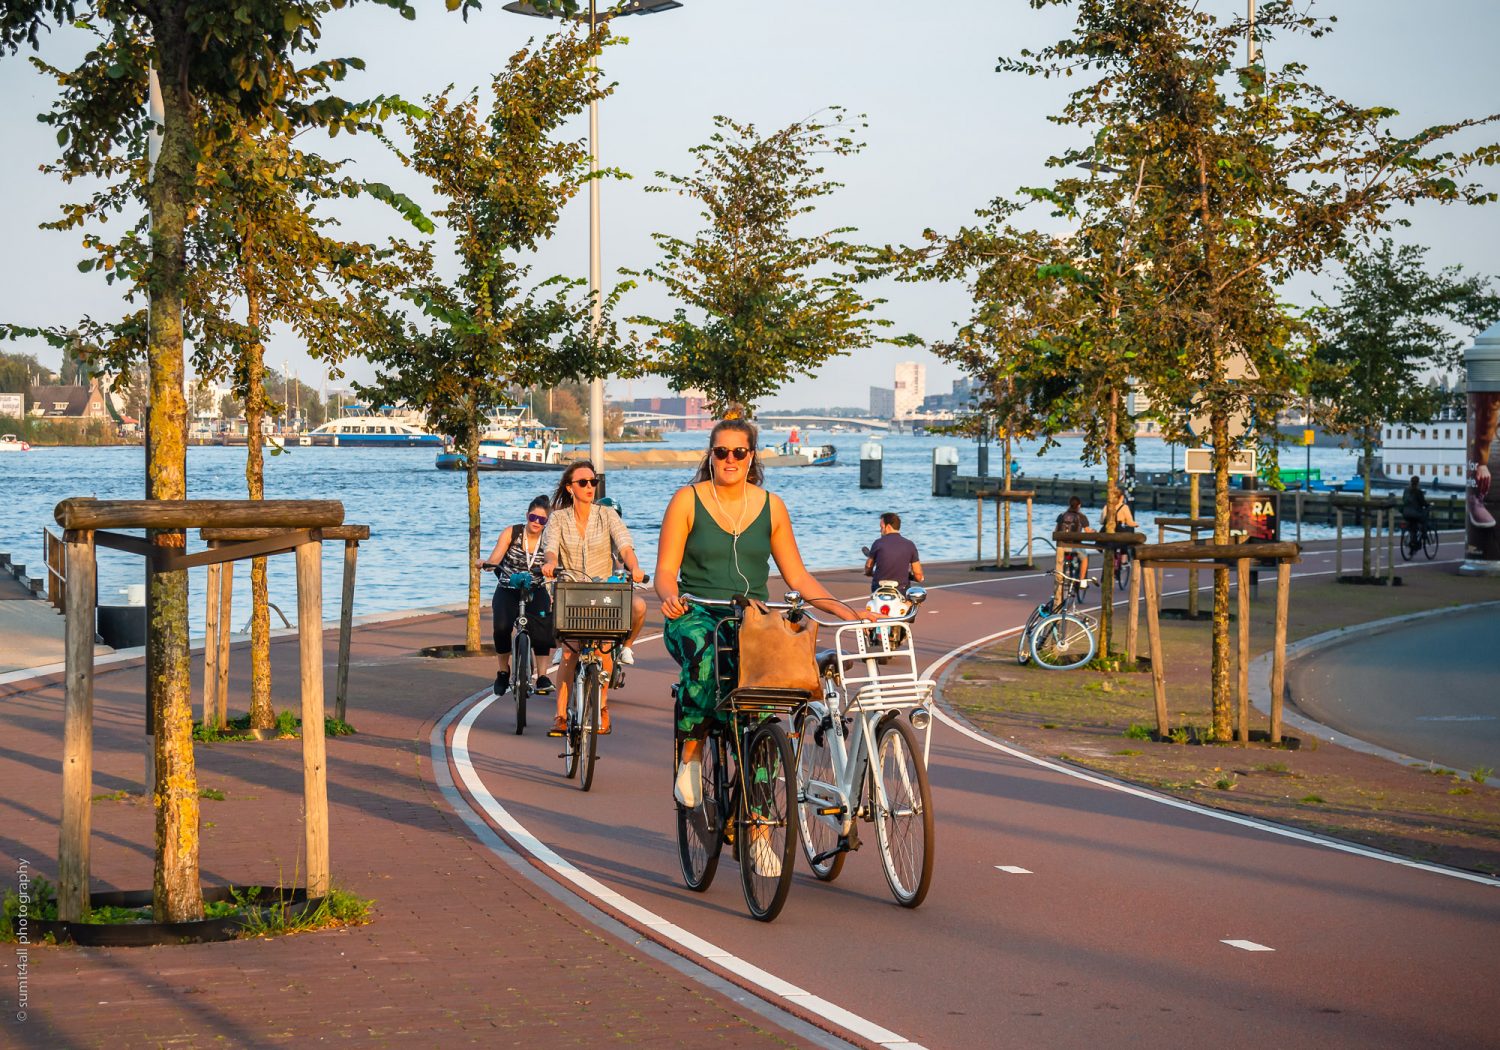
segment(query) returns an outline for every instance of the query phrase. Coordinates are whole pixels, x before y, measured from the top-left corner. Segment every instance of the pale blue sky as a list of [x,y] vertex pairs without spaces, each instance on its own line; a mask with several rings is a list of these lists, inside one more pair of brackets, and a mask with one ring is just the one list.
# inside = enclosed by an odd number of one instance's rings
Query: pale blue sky
[[[847,187],[823,207],[828,224],[853,224],[871,241],[913,241],[925,226],[953,230],[990,198],[1044,178],[1043,160],[1074,139],[1048,122],[1067,86],[994,73],[997,56],[1048,43],[1067,30],[1066,11],[1033,12],[1024,0],[958,0],[932,5],[898,0],[685,0],[681,10],[622,22],[631,43],[610,50],[605,72],[620,85],[600,115],[603,162],[633,173],[633,181],[605,185],[603,208],[605,273],[652,260],[651,230],[690,233],[697,216],[676,198],[642,192],[656,169],[686,170],[688,148],[705,139],[718,112],[771,129],[834,103],[868,115],[867,151],[830,169]],[[1320,0],[1315,11],[1339,16],[1339,30],[1319,43],[1297,45],[1315,80],[1354,102],[1397,107],[1403,130],[1500,109],[1500,65],[1492,58],[1500,30],[1500,5],[1490,0]],[[35,169],[56,152],[52,133],[33,118],[50,103],[50,85],[19,57],[0,60],[0,95],[8,101],[0,121],[0,191],[6,202],[0,256],[0,319],[40,325],[117,311],[115,294],[96,276],[77,273],[78,237],[36,229],[72,193]],[[336,14],[325,23],[328,54],[361,55],[369,64],[346,93],[424,95],[453,82],[469,88],[488,78],[529,35],[548,30],[548,23],[502,13],[497,2],[466,24],[435,0],[423,0],[415,23],[371,5]],[[1479,209],[1418,208],[1398,238],[1431,245],[1433,263],[1459,263],[1483,273],[1500,274],[1500,205]],[[889,385],[893,364],[910,356],[929,363],[928,390],[945,389],[957,373],[925,353],[879,348],[831,362],[816,379],[787,388],[766,407],[865,403],[870,384]],[[966,313],[958,288],[891,284],[880,288],[898,330],[942,339]],[[586,275],[587,208],[581,197],[537,261],[537,272]],[[351,149],[361,176],[391,183],[424,200],[421,183],[375,146],[339,138],[325,152]],[[317,386],[324,371],[285,336],[272,341],[269,358]],[[375,208],[355,207],[346,212],[349,232],[374,239],[393,227]],[[61,65],[81,43],[76,34],[49,39],[44,55]],[[612,382],[611,396],[665,392],[660,381]],[[638,291],[629,309],[649,312],[668,308],[657,290]],[[1227,15],[1244,10],[1243,0],[1204,0],[1204,6]],[[24,346],[48,362],[57,358],[43,346]],[[1500,127],[1466,143],[1500,140]],[[1272,44],[1271,63],[1293,56]],[[1500,174],[1487,173],[1488,184],[1500,189]],[[350,374],[369,375],[357,362]]]

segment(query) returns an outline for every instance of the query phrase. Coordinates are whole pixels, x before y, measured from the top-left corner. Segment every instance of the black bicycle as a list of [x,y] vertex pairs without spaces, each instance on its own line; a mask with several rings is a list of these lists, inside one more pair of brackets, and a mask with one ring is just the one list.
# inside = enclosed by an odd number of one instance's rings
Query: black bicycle
[[1423,552],[1428,560],[1435,558],[1439,544],[1438,531],[1431,525],[1425,515],[1419,522],[1407,522],[1403,528],[1400,546],[1403,560],[1412,560],[1419,551]]
[[[520,735],[525,730],[527,714],[527,699],[535,691],[533,683],[534,658],[530,636],[526,633],[528,604],[542,586],[541,578],[529,572],[519,572],[502,579],[502,585],[519,593],[518,613],[512,629],[511,650],[511,667],[512,689],[515,701],[515,734]],[[501,576],[497,568],[496,575]]]
[[[748,910],[756,920],[772,922],[783,908],[790,887],[797,844],[796,767],[792,746],[781,721],[807,702],[807,694],[788,690],[739,688],[735,679],[739,615],[721,618],[714,634],[720,708],[729,714],[729,725],[712,724],[701,749],[701,798],[695,808],[676,803],[679,858],[686,886],[701,893],[711,886],[723,847],[729,843],[740,866],[741,884]],[[768,607],[787,610],[792,616],[802,616],[802,598],[791,591],[785,604],[767,603]],[[705,607],[733,608],[735,601],[700,599],[683,593],[682,600]],[[674,742],[674,776],[681,759],[683,740],[679,733]],[[674,716],[680,716],[679,687],[673,686]]]

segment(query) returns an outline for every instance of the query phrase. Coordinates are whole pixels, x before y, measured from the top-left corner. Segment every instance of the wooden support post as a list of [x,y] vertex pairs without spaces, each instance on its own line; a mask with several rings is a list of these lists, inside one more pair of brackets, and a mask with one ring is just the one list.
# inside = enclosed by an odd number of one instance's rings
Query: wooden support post
[[358,543],[354,541],[345,541],[343,580],[341,602],[339,648],[336,687],[336,699],[335,712],[338,720],[344,721],[346,717],[349,659],[352,628],[352,609],[354,594]]
[[201,725],[206,729],[215,726],[216,700],[217,691],[221,604],[221,564],[212,564],[207,567],[205,635]]
[[1026,504],[1027,538],[1027,568],[1034,568],[1033,543],[1033,500],[1027,497]]
[[1335,580],[1342,576],[1343,554],[1343,509],[1335,506],[1334,510],[1336,529],[1335,566]]
[[[1303,509],[1304,491],[1300,489],[1294,493],[1296,521],[1296,541],[1300,543],[1302,539],[1302,527]],[[1305,481],[1304,484],[1309,483]]]
[[[1198,614],[1199,597],[1198,588],[1198,573],[1195,568],[1188,571],[1188,615],[1190,620],[1196,621]],[[1200,499],[1200,474],[1190,474],[1190,517],[1195,519],[1199,517]],[[1197,539],[1197,527],[1190,528],[1189,539],[1193,541]]]
[[296,549],[296,565],[300,662],[307,877],[308,897],[322,897],[328,892],[330,866],[329,855],[323,677],[321,570],[321,541],[302,543]]
[[1008,508],[1008,503],[1001,497],[996,499],[996,559],[995,564],[997,568],[1005,568],[1008,564],[1008,538],[1004,531],[1005,512]]
[[1135,561],[1131,571],[1126,644],[1126,658],[1132,662],[1136,662],[1139,630],[1139,612],[1141,587],[1142,563]]
[[1158,738],[1165,741],[1169,730],[1158,611],[1160,581],[1159,570],[1143,562],[1141,566],[1144,577],[1147,623]]
[[1386,515],[1386,586],[1394,586],[1395,542],[1395,529],[1396,509],[1388,508]]
[[976,498],[977,519],[976,534],[976,564],[982,565],[983,561],[982,552],[983,520],[983,496],[981,491]]
[[229,561],[222,564],[219,627],[219,634],[216,642],[218,650],[217,663],[217,678],[215,690],[215,713],[217,726],[220,730],[227,728],[227,711],[230,639],[232,632],[232,598],[235,562]]
[[1064,576],[1064,551],[1062,545],[1055,545],[1055,557],[1053,606],[1055,610],[1061,610],[1065,585]]
[[1290,575],[1291,565],[1290,561],[1283,559],[1277,562],[1277,596],[1270,691],[1270,742],[1274,744],[1281,740],[1287,629],[1288,625]]
[[1238,645],[1237,740],[1246,745],[1249,741],[1248,675],[1250,655],[1250,597],[1249,590],[1250,562],[1248,558],[1241,558],[1236,561],[1238,612]]
[[65,631],[65,688],[62,810],[58,859],[59,885],[57,891],[58,917],[65,921],[83,921],[90,904],[90,853],[92,774],[93,653],[95,632],[96,570],[93,530],[70,530],[65,533],[66,610]]

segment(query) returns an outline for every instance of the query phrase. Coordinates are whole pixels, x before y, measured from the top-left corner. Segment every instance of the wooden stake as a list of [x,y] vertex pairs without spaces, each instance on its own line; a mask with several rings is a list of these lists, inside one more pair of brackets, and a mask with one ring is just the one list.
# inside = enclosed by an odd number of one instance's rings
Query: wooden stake
[[997,499],[996,526],[996,568],[1002,568],[1008,565],[1008,537],[1005,531],[1006,514],[1008,510],[1008,503],[1002,499]]
[[1271,680],[1270,741],[1278,744],[1281,739],[1287,630],[1288,624],[1290,571],[1291,563],[1286,560],[1279,560],[1277,568],[1277,601],[1275,619]]
[[1145,588],[1147,623],[1158,738],[1165,741],[1168,731],[1168,719],[1158,611],[1159,571],[1143,563],[1142,568]]
[[218,671],[215,693],[216,697],[215,710],[217,726],[221,730],[227,728],[227,709],[230,639],[232,632],[232,598],[235,562],[224,562],[222,568],[221,585],[217,667]]
[[298,602],[298,629],[300,648],[301,700],[307,869],[307,893],[309,897],[326,896],[329,883],[329,855],[323,677],[321,570],[321,541],[300,544],[296,549],[296,567]]
[[350,647],[352,628],[352,606],[354,595],[358,542],[345,541],[343,583],[341,606],[339,649],[336,688],[336,718],[341,721],[345,721]]
[[1142,563],[1134,561],[1130,584],[1126,646],[1126,658],[1133,663],[1137,658],[1137,652],[1139,629],[1139,612],[1141,585]]
[[65,689],[62,814],[58,858],[59,883],[57,894],[60,920],[81,922],[90,907],[90,854],[92,771],[93,659],[95,631],[96,568],[93,530],[71,531],[65,532],[66,602],[65,635]]
[[983,497],[982,492],[976,498],[977,517],[976,536],[976,563],[982,566],[983,560],[982,554],[983,520]]
[[1335,506],[1336,540],[1335,580],[1337,581],[1342,575],[1343,553],[1343,509]]
[[[1198,574],[1196,569],[1190,569],[1188,575],[1188,611],[1189,619],[1196,621],[1198,614],[1199,597],[1198,592]],[[1190,478],[1190,517],[1198,519],[1200,504],[1200,475],[1194,473]],[[1197,541],[1197,529],[1195,525],[1190,530],[1190,540]]]
[[1236,563],[1238,599],[1238,721],[1237,740],[1241,743],[1249,743],[1248,673],[1250,653],[1250,595],[1249,581],[1250,563],[1248,558],[1239,558]]
[[1033,500],[1029,497],[1026,502],[1027,540],[1027,568],[1034,568],[1033,545]]
[[207,567],[206,620],[206,633],[204,649],[204,671],[202,693],[202,714],[201,723],[205,729],[216,725],[215,719],[218,670],[221,603],[221,564],[212,564]]

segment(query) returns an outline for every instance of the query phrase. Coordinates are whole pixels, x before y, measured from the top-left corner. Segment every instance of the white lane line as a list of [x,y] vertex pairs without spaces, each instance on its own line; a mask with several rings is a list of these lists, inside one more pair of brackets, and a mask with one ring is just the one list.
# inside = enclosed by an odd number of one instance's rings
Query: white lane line
[[1006,873],[1015,874],[1032,874],[1033,872],[1022,867],[1009,865],[994,865],[998,870]]
[[585,898],[605,902],[634,921],[652,930],[659,939],[712,962],[768,994],[793,1002],[810,1013],[870,1041],[886,1047],[919,1050],[919,1044],[786,981],[693,934],[629,899],[582,871],[530,832],[494,797],[472,765],[468,744],[473,723],[494,701],[493,694],[477,702],[455,726],[451,755],[462,782],[485,813],[524,850],[550,869],[555,877]]
[[[987,747],[1033,765],[1079,780],[1173,808],[1278,836],[1366,858],[1484,885],[1500,887],[1500,879],[1378,852],[1354,844],[1270,824],[1229,812],[1206,808],[1185,800],[1162,795],[1130,785],[1116,782],[1018,750],[971,729],[955,720],[939,707],[934,710],[938,720],[963,735]],[[924,679],[933,680],[943,667],[965,654],[1019,633],[1022,627],[1018,626],[976,639],[952,649],[927,666],[922,675]],[[1296,578],[1335,574],[1331,571],[1297,574]],[[1184,589],[1165,593],[1163,597],[1186,594]]]
[[1249,940],[1233,939],[1225,939],[1220,942],[1232,947],[1251,952],[1274,952],[1275,949]]

